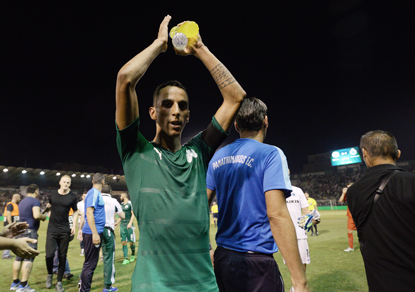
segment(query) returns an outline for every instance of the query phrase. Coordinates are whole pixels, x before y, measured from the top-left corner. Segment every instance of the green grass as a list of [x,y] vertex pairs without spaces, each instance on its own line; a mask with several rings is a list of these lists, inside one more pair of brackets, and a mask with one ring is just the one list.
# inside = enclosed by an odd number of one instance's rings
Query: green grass
[[[357,236],[354,232],[355,252],[347,253],[343,251],[348,246],[347,231],[346,225],[347,219],[345,211],[321,211],[322,223],[318,225],[320,236],[309,237],[308,241],[311,255],[311,264],[307,266],[307,275],[311,291],[327,291],[331,292],[354,291],[363,292],[368,291],[362,258],[358,246]],[[37,291],[55,291],[45,289],[46,272],[45,255],[44,249],[45,245],[47,223],[42,222],[39,231],[39,245],[40,255],[35,259],[32,273],[29,279],[30,286]],[[123,257],[118,228],[116,228],[117,239],[115,264],[116,274],[116,282],[114,286],[118,287],[120,292],[131,291],[131,277],[135,264],[121,265]],[[75,239],[69,244],[68,257],[71,271],[75,276],[70,280],[63,280],[65,291],[77,291],[76,287],[83,263],[84,258],[80,254],[79,241]],[[8,291],[12,280],[12,260],[0,260],[0,273],[2,279],[0,286],[0,291]],[[95,271],[91,291],[103,291],[103,265],[100,261]],[[285,283],[287,292],[291,286],[290,275],[287,268],[283,263],[281,256],[279,252],[275,256]],[[210,234],[212,246],[215,247],[214,238],[216,230],[212,224]],[[57,279],[54,275],[54,285]]]

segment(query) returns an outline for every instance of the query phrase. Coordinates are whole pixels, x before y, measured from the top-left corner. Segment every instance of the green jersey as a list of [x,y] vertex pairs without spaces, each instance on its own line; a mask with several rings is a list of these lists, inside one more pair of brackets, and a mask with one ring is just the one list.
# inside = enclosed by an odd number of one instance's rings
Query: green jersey
[[121,225],[126,226],[128,225],[131,219],[132,215],[132,210],[133,210],[131,201],[129,201],[125,204],[123,203],[121,204],[122,210],[125,214],[125,218],[123,219],[121,219]]
[[[132,204],[139,224],[140,236],[136,265],[132,278],[132,291],[155,291],[159,292],[170,291],[190,291],[217,292],[218,290],[210,257],[209,246],[209,211],[206,190],[206,175],[208,164],[215,151],[203,141],[201,132],[193,138],[178,151],[174,153],[161,147],[157,144],[146,140],[139,131],[139,117],[125,129],[117,131],[117,146],[122,162]],[[214,117],[212,123],[217,130],[223,132]]]

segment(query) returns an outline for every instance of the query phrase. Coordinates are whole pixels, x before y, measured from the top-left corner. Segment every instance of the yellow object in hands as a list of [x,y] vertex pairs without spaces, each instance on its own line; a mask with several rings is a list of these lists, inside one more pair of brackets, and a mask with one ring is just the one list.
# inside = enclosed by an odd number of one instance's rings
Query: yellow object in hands
[[185,49],[187,45],[191,45],[197,40],[197,36],[199,31],[199,27],[196,22],[192,21],[187,21],[189,22],[186,22],[180,26],[176,26],[171,29],[169,34],[172,39],[173,45],[176,49],[180,50],[184,50]]

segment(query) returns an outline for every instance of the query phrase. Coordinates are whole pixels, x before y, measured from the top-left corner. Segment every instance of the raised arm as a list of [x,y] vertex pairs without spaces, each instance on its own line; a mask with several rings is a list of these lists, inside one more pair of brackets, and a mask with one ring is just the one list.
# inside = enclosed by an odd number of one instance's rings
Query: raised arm
[[204,64],[211,74],[214,80],[218,86],[223,97],[223,103],[214,116],[226,133],[232,125],[235,116],[238,111],[242,101],[246,95],[246,93],[230,72],[209,50],[205,45],[196,49],[196,55]]
[[211,74],[219,89],[224,99],[222,104],[215,114],[216,119],[224,130],[227,132],[232,125],[233,121],[242,101],[246,95],[246,93],[230,72],[213,54],[203,43],[199,34],[196,44],[191,47],[187,47],[184,51],[176,51],[177,54],[185,56],[191,54],[200,59]]
[[118,73],[116,88],[116,122],[120,130],[125,128],[133,122],[139,115],[139,109],[137,95],[135,89],[137,83],[145,73],[152,62],[158,55],[167,50],[168,34],[168,26],[171,16],[167,15],[160,25],[158,36],[156,40],[152,44],[137,55],[122,67]]
[[309,291],[304,269],[299,255],[297,239],[294,226],[287,208],[284,193],[279,190],[270,190],[265,193],[267,211],[267,215],[269,219],[272,234],[286,262],[294,283],[292,283],[296,292]]

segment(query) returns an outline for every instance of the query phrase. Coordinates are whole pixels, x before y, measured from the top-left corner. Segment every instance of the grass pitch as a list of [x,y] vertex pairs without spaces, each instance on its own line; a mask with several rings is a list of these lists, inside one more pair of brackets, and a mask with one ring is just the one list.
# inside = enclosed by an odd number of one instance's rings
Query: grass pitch
[[[364,268],[356,233],[354,235],[355,252],[346,253],[342,251],[348,247],[346,211],[321,211],[322,222],[318,226],[319,236],[308,237],[311,259],[311,264],[307,266],[307,275],[311,291],[343,292],[348,291],[364,292],[368,291]],[[29,281],[29,285],[37,291],[54,291],[54,286],[51,290],[45,288],[46,275],[47,275],[45,259],[45,246],[47,223],[42,222],[39,231],[39,239],[38,246],[41,253],[35,260]],[[122,265],[123,255],[119,235],[119,228],[116,228],[116,251],[115,258],[116,280],[114,286],[118,287],[120,292],[129,292],[131,288],[131,275],[134,269],[135,262],[128,265]],[[69,264],[74,277],[70,280],[62,280],[66,292],[77,292],[78,277],[81,271],[84,259],[80,254],[79,240],[75,239],[69,244],[68,256]],[[0,283],[0,291],[9,291],[12,280],[12,266],[13,260],[6,260],[0,259],[0,273],[2,281]],[[91,292],[103,291],[103,263],[99,262],[94,274]],[[287,268],[283,263],[282,256],[278,253],[274,255],[278,263],[280,270],[285,282],[285,291],[289,291],[291,284],[290,275]],[[213,248],[215,246],[215,239],[216,228],[211,224],[210,236]],[[52,283],[56,284],[56,274]],[[140,238],[137,231],[137,238]]]

